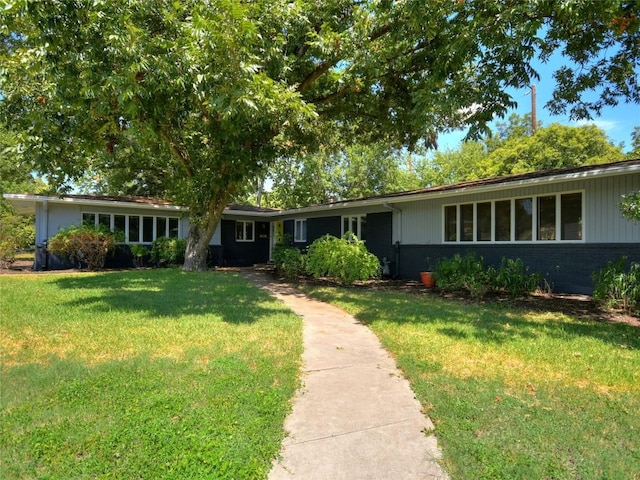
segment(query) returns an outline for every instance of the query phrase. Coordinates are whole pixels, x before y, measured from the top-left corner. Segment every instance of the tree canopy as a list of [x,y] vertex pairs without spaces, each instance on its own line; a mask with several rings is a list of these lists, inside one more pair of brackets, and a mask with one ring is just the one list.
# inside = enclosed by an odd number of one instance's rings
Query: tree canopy
[[28,2],[8,0],[0,16],[0,118],[18,132],[22,151],[34,169],[45,173],[58,189],[89,172],[110,169],[125,171],[140,160],[136,155],[117,154],[128,147],[139,148],[162,180],[160,188],[169,198],[190,208],[190,229],[184,269],[206,269],[206,248],[228,200],[277,158],[308,154],[337,130],[364,143],[383,141],[393,148],[435,143],[437,132],[468,125],[472,134],[485,132],[487,123],[516,105],[506,89],[527,87],[537,76],[530,63],[535,56],[545,59],[558,50],[575,69],[565,66],[557,70],[555,95],[548,106],[554,113],[568,111],[572,118],[585,118],[618,101],[640,102],[636,72],[640,57],[639,24],[636,1],[589,2],[452,0],[393,0],[261,1],[239,2],[235,0],[185,1],[161,0]]

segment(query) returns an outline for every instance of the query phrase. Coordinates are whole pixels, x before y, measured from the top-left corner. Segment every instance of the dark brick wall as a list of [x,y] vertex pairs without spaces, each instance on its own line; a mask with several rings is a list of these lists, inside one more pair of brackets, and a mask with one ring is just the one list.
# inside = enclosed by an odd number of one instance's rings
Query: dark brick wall
[[452,256],[456,253],[463,254],[472,251],[484,257],[485,264],[499,266],[502,256],[513,259],[519,258],[534,272],[539,272],[552,288],[553,292],[591,294],[593,289],[591,273],[603,267],[608,261],[614,261],[624,255],[631,261],[640,262],[640,244],[544,244],[480,245],[399,245],[400,264],[398,273],[401,278],[419,279],[419,272],[427,267],[425,260],[427,256],[434,265],[439,259]]

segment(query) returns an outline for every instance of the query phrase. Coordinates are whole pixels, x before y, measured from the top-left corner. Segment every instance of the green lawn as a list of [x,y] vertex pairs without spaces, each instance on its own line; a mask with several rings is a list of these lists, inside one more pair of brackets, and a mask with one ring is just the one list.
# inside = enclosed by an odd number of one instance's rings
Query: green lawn
[[165,269],[91,274],[8,275],[0,277],[1,400],[0,475],[1,479],[26,478],[175,478],[242,479],[265,478],[284,435],[282,425],[297,385],[302,346],[300,318],[234,273],[185,274],[178,270]]
[[541,314],[494,306],[468,305],[432,296],[405,293],[310,287],[308,292],[318,298],[341,306],[373,329],[404,371],[425,410],[435,423],[435,433],[444,452],[444,466],[454,480],[468,479],[640,479],[640,330],[631,326],[607,324],[573,318],[554,313]]

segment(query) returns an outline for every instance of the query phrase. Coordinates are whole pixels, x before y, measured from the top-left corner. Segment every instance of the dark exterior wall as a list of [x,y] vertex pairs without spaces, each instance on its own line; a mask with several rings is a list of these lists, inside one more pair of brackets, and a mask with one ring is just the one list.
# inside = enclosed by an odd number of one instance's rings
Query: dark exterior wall
[[269,222],[265,222],[255,221],[255,229],[254,234],[255,238],[253,242],[237,242],[235,239],[235,220],[222,220],[221,225],[221,236],[222,252],[214,262],[219,262],[227,266],[250,266],[259,263],[265,263],[268,261],[269,246]]
[[341,216],[333,216],[331,217],[308,218],[307,223],[307,244],[311,244],[315,240],[327,234],[340,238],[341,234]]
[[327,234],[337,237],[341,236],[341,216],[332,216],[330,217],[325,217],[307,218],[307,238],[306,242],[293,242],[294,234],[294,220],[285,220],[283,223],[284,234],[291,239],[292,245],[297,247],[302,250],[307,247],[317,239]]
[[367,226],[366,233],[367,237],[366,242],[367,249],[381,260],[385,257],[392,263],[391,270],[393,273],[395,265],[394,250],[392,243],[392,212],[367,214],[366,221]]
[[554,292],[585,294],[591,294],[593,289],[591,274],[602,267],[609,261],[614,261],[625,255],[629,261],[640,262],[640,244],[540,244],[484,245],[399,245],[400,268],[398,274],[402,278],[419,280],[419,272],[427,268],[425,260],[428,256],[433,265],[440,259],[453,256],[456,252],[463,255],[471,251],[483,256],[486,265],[499,266],[502,256],[513,259],[519,258],[534,272],[539,272],[552,288]]

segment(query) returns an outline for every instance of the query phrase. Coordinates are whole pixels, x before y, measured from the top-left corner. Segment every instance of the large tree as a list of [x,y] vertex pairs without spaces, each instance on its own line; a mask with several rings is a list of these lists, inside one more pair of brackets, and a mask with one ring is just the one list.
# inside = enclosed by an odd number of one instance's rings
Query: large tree
[[[189,207],[190,229],[184,269],[206,269],[207,244],[229,199],[276,158],[312,152],[328,132],[345,129],[362,142],[384,140],[394,147],[411,146],[421,139],[432,143],[437,132],[468,124],[473,132],[482,132],[495,115],[502,115],[515,104],[505,89],[526,87],[536,75],[529,64],[536,54],[544,59],[559,49],[577,69],[560,68],[552,108],[557,111],[569,108],[573,117],[584,117],[620,100],[639,102],[640,98],[636,74],[640,52],[638,11],[636,1],[585,2],[465,0],[358,0],[186,1],[162,0],[21,2],[6,1],[0,20],[0,116],[19,133],[32,167],[46,173],[53,184],[61,186],[103,166],[104,156],[95,152],[115,152],[124,145],[142,144],[159,170],[168,172],[163,189],[170,198]],[[582,94],[603,86],[595,101],[582,101]],[[127,155],[115,156],[113,168],[127,168]]]

